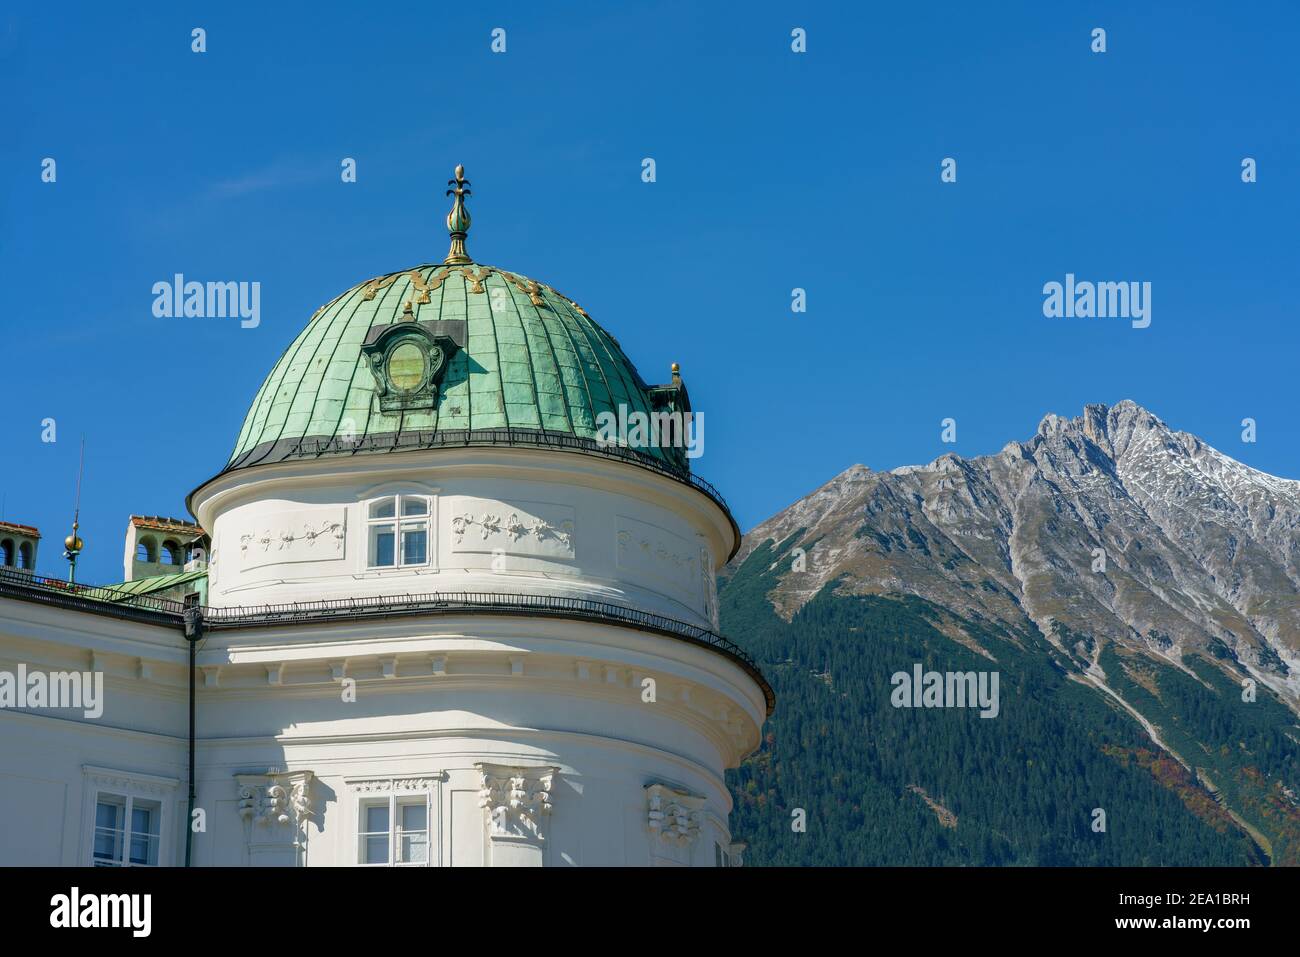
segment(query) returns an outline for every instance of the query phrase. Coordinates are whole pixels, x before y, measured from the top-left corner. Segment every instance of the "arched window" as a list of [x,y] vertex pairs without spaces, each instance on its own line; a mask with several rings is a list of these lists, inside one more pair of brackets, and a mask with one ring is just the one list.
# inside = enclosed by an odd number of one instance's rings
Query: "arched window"
[[28,542],[24,542],[19,546],[18,555],[18,567],[24,569],[32,569],[32,545]]
[[160,563],[168,565],[177,565],[182,564],[181,557],[181,552],[179,546],[176,542],[170,540],[163,542]]
[[4,566],[12,566],[14,563],[14,541],[6,539],[0,543],[0,563]]
[[147,537],[139,540],[137,545],[136,556],[137,561],[145,563],[157,563],[156,543],[153,538]]

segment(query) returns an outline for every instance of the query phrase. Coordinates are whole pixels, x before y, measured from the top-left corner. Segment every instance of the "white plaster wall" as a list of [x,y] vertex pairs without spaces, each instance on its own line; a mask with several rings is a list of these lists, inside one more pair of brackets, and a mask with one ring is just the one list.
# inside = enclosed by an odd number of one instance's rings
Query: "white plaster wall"
[[[292,463],[236,472],[215,479],[194,494],[193,504],[201,523],[213,532],[210,601],[215,606],[254,605],[362,596],[461,591],[514,592],[568,596],[624,604],[716,629],[714,574],[734,546],[734,533],[721,510],[699,491],[646,470],[585,455],[514,450],[470,449]],[[428,567],[380,570],[369,567],[366,507],[371,500],[395,493],[427,495],[433,500]]]
[[[454,617],[210,632],[200,652],[198,806],[207,813],[207,832],[195,835],[195,865],[300,864],[343,867],[357,861],[358,778],[433,779],[435,865],[639,865],[671,863],[713,866],[713,840],[724,840],[730,801],[721,774],[756,744],[764,709],[760,690],[736,665],[714,652],[669,638],[591,623],[515,618]],[[0,836],[0,864],[86,864],[94,799],[86,767],[149,779],[166,805],[164,862],[183,860],[186,777],[186,650],[179,631],[0,599],[0,669],[13,670],[18,662],[47,670],[94,667],[107,673],[104,716],[92,721],[74,713],[0,711],[0,814],[23,825]],[[483,780],[476,763],[556,769],[542,841],[523,846],[493,839],[478,795]],[[237,773],[312,771],[312,818],[300,829],[261,825],[240,818]],[[655,839],[647,826],[646,786],[659,782],[703,800],[700,836],[686,847]],[[335,671],[356,681],[356,701],[344,703]],[[656,701],[643,701],[641,678],[655,678]]]
[[[208,829],[194,837],[195,864],[356,864],[359,794],[374,794],[375,781],[421,781],[435,810],[433,862],[445,865],[714,864],[714,840],[725,842],[730,801],[722,774],[758,745],[766,708],[761,688],[734,660],[686,641],[606,623],[519,616],[456,614],[208,631],[197,654],[198,798]],[[192,496],[196,516],[213,534],[211,604],[226,606],[460,591],[572,596],[628,605],[703,626],[717,627],[713,575],[736,542],[724,512],[699,491],[642,469],[585,455],[485,448],[308,461],[242,470],[210,481]],[[155,626],[0,597],[0,669],[92,670],[104,673],[108,700],[96,721],[75,713],[0,711],[0,864],[88,864],[95,783],[128,778],[165,801],[164,863],[182,861],[185,831],[188,648],[179,628]],[[376,571],[366,565],[365,505],[394,492],[431,497],[430,565],[414,570]],[[485,775],[479,764],[524,770],[525,777],[554,769],[540,834],[495,835],[479,798]],[[659,841],[648,827],[647,786],[668,785],[696,807],[699,836],[685,845]],[[311,772],[306,815],[241,816],[241,783],[260,801],[272,784],[303,780]]]

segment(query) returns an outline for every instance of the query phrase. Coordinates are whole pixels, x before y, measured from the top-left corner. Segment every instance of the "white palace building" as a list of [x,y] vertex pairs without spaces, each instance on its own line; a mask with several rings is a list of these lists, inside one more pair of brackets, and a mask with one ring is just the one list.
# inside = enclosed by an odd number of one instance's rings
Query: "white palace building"
[[[193,521],[133,515],[128,523],[123,583],[99,588],[35,574],[37,529],[0,523],[0,861],[0,865],[133,866],[227,865],[342,866],[738,865],[743,845],[733,842],[724,772],[757,747],[774,695],[751,659],[719,634],[715,573],[739,548],[739,530],[717,491],[694,475],[680,442],[607,441],[597,419],[640,412],[678,439],[692,409],[676,366],[668,384],[647,385],[612,337],[570,296],[521,274],[474,262],[466,251],[468,182],[457,168],[446,260],[364,280],[318,310],[274,365],[253,400],[227,466],[188,495]],[[72,568],[83,545],[75,528],[65,543]]]

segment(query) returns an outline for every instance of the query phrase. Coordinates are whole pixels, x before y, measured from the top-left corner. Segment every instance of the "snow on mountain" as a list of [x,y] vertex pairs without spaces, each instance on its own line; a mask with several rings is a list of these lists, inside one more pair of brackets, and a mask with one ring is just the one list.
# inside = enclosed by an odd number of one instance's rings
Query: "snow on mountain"
[[970,459],[946,453],[927,465],[876,472],[857,464],[748,533],[734,566],[768,539],[804,550],[785,556],[779,584],[768,597],[787,619],[828,583],[851,594],[916,594],[961,615],[993,620],[1029,640],[1047,639],[1081,672],[1102,681],[1097,657],[1107,641],[1175,663],[1193,649],[1231,657],[1295,706],[1300,702],[1300,482],[1270,476],[1242,464],[1127,400],[1112,406],[1088,405],[1077,418],[1047,415],[1029,441],[1009,443],[996,454]]

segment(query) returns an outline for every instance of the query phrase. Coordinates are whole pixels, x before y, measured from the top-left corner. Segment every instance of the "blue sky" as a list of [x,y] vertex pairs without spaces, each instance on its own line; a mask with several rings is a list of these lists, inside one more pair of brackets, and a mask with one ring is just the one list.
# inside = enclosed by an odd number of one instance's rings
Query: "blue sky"
[[[1031,435],[1042,416],[1130,398],[1237,458],[1273,474],[1300,478],[1300,424],[1296,419],[1300,80],[1292,47],[1300,20],[1295,4],[1074,3],[780,4],[322,4],[115,5],[17,4],[0,13],[0,282],[3,286],[3,517],[43,528],[42,572],[63,574],[59,543],[71,516],[79,436],[86,435],[82,580],[118,581],[128,514],[183,514],[183,495],[223,466],[260,380],[317,307],[358,281],[446,254],[444,181],[461,161],[473,183],[471,253],[562,288],[616,335],[648,381],[662,381],[677,360],[707,427],[698,472],[718,485],[747,529],[857,461],[877,469],[930,460],[946,451],[976,456]],[[154,318],[151,285],[179,271],[191,279],[260,281],[262,325],[248,331],[232,320]],[[1122,320],[1045,319],[1042,286],[1070,272],[1082,279],[1152,283],[1152,326],[1138,331]],[[340,183],[341,158],[357,159],[358,183]],[[956,446],[940,442],[940,420],[957,419]],[[1258,183],[1241,183],[1241,159],[1258,160]],[[807,289],[808,312],[791,313],[791,288]],[[957,183],[940,183],[942,158],[957,159]],[[1257,419],[1258,443],[1242,444],[1240,421]],[[1107,53],[1090,52],[1092,28],[1107,29]],[[806,28],[808,53],[790,51],[792,28]],[[193,27],[207,29],[207,53],[190,52]],[[42,158],[57,159],[57,183],[41,183]],[[507,53],[490,52],[492,28],[507,30]],[[642,158],[656,159],[657,183],[641,182]],[[44,418],[57,419],[58,442],[41,443]]]

